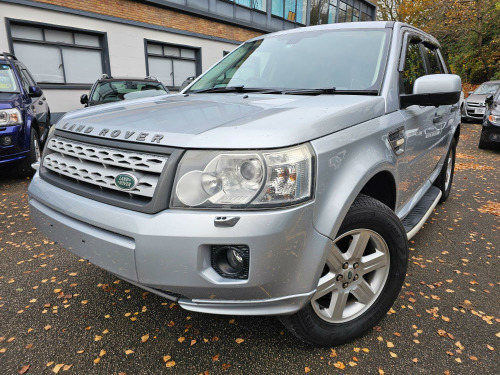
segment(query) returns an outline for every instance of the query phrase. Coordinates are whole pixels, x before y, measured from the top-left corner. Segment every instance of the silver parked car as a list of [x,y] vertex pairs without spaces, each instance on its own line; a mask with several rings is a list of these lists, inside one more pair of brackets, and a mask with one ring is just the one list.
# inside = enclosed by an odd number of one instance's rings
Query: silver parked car
[[492,81],[484,83],[480,86],[474,91],[469,93],[469,95],[462,106],[462,120],[474,120],[482,122],[484,116],[486,111],[486,101],[487,97],[491,95],[495,95],[500,89],[500,81]]
[[401,290],[408,263],[408,241],[420,229],[436,205],[448,198],[452,186],[456,147],[460,131],[460,77],[448,73],[437,39],[407,24],[387,22],[367,22],[302,28],[261,36],[244,43],[177,95],[134,100],[73,111],[60,120],[51,134],[40,167],[29,188],[31,218],[42,232],[77,255],[140,287],[174,301],[187,310],[220,314],[253,315],[277,315],[290,331],[305,342],[316,345],[333,345],[346,342],[362,334],[385,316]]

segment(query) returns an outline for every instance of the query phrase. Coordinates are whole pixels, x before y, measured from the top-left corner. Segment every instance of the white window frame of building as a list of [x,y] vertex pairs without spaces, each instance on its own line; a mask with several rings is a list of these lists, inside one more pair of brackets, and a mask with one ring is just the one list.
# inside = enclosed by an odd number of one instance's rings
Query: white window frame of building
[[[196,77],[201,74],[201,48],[199,47],[175,44],[153,40],[145,39],[145,50],[146,68],[147,76],[153,76],[163,83],[169,90],[178,91],[183,82],[188,78],[193,76]],[[184,64],[186,68],[192,63],[194,68],[188,76],[176,77],[176,71],[179,67],[179,64]],[[165,65],[165,71],[158,72],[159,65]],[[157,65],[153,69],[153,61]],[[168,77],[167,76],[171,77],[171,81]]]
[[8,19],[7,25],[10,48],[17,58],[25,64],[42,87],[47,88],[88,88],[104,73],[110,75],[109,60],[106,37],[105,33],[42,23]]

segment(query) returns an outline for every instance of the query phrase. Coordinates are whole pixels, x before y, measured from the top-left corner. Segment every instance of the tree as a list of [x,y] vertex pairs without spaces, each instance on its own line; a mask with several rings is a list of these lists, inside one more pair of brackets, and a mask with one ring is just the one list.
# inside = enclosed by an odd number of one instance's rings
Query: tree
[[379,18],[406,22],[422,29],[437,37],[443,45],[443,49],[453,71],[461,75],[464,81],[472,83],[480,83],[493,78],[500,78],[500,1],[496,0],[380,0],[379,4]]
[[377,3],[377,13],[378,19],[382,20],[393,21],[400,21],[399,8],[403,0],[378,0]]

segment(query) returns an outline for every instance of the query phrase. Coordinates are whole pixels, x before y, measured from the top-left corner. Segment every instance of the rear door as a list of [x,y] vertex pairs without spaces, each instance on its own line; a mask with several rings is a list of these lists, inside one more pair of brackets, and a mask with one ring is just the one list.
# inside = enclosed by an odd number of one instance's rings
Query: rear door
[[[404,154],[400,169],[401,178],[399,195],[400,199],[400,204],[404,204],[422,187],[429,177],[437,164],[438,160],[434,160],[436,154],[433,149],[440,134],[439,127],[441,111],[434,107],[425,107],[414,105],[400,110],[405,120],[405,137]],[[405,38],[402,56],[402,69],[400,69],[400,94],[412,94],[415,81],[419,78],[428,74],[428,70],[424,54],[423,39],[418,34],[408,33]]]

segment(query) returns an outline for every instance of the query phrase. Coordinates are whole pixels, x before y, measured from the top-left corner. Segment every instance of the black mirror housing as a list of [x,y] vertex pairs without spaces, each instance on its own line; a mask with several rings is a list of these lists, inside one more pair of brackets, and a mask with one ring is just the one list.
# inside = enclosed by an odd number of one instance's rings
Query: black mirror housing
[[28,95],[31,97],[38,97],[42,96],[42,91],[40,87],[38,86],[30,86],[29,89]]
[[401,108],[405,109],[413,105],[426,106],[433,106],[438,107],[442,105],[454,105],[459,102],[461,96],[461,92],[453,92],[449,93],[420,94],[401,95],[400,99],[401,103]]
[[80,99],[80,103],[84,105],[87,105],[89,101],[89,99],[87,94],[82,94],[84,95],[81,95]]
[[494,96],[492,95],[488,95],[486,98],[485,103],[489,105],[493,104],[494,98]]

